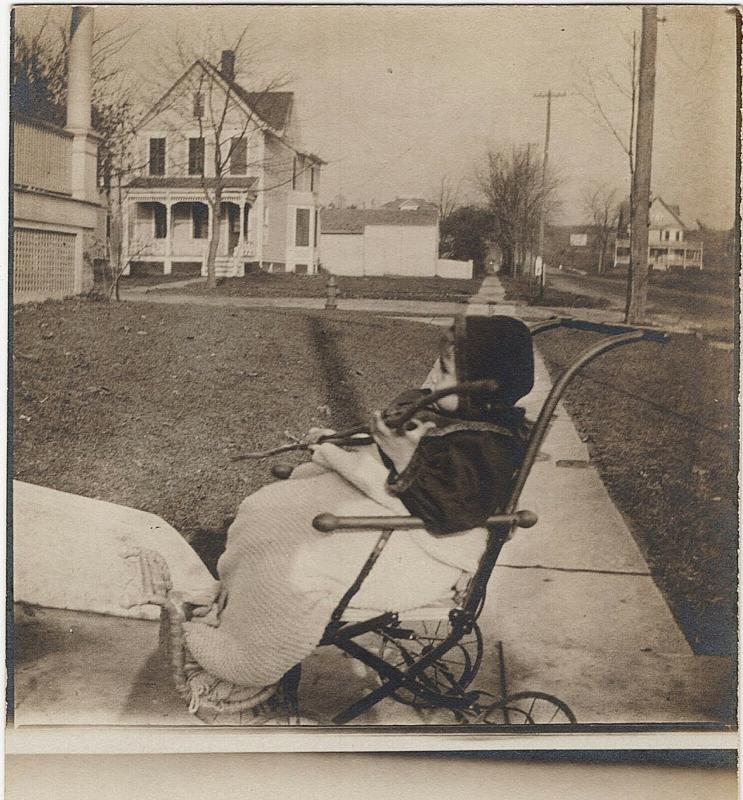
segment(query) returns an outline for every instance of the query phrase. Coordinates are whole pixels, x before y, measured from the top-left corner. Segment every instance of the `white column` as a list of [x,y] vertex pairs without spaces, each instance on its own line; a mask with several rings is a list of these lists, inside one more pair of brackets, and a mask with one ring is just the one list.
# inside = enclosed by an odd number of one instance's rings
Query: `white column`
[[[129,257],[130,247],[130,239],[129,216],[130,203],[128,199],[122,204],[121,243],[121,263],[126,265]],[[122,270],[124,275],[130,275],[130,269],[128,265]]]
[[204,248],[202,262],[202,275],[206,277],[207,271],[207,259],[209,244],[213,229],[214,219],[214,215],[212,212],[212,207],[210,203],[207,203],[208,219],[207,239]]
[[66,127],[73,135],[71,162],[71,189],[73,198],[99,203],[96,178],[97,144],[100,138],[91,128],[91,89],[92,83],[91,72],[93,33],[93,8],[75,6],[72,10],[68,67],[68,87]]
[[245,242],[244,230],[245,228],[245,199],[243,198],[240,203],[239,235],[238,247],[241,252]]
[[172,270],[172,202],[170,199],[166,199],[165,203],[166,213],[166,230],[165,249],[164,274],[170,274]]

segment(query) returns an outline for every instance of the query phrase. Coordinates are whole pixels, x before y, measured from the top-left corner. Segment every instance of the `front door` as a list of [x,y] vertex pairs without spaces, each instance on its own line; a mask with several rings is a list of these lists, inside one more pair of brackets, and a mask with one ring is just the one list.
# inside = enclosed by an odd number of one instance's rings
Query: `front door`
[[239,207],[232,204],[227,205],[228,219],[228,255],[232,256],[238,244],[240,236],[240,211]]

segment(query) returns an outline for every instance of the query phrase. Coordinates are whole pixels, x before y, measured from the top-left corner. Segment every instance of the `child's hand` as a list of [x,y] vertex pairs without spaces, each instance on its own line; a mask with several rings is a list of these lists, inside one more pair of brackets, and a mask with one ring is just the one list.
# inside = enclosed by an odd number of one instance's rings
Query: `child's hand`
[[398,474],[402,473],[408,465],[419,442],[427,430],[436,427],[434,422],[430,421],[422,422],[414,418],[404,425],[402,429],[391,430],[385,423],[380,412],[375,412],[370,427],[372,436],[377,444],[393,463]]
[[312,446],[317,444],[320,438],[334,435],[336,431],[326,428],[311,427],[305,439],[306,444]]

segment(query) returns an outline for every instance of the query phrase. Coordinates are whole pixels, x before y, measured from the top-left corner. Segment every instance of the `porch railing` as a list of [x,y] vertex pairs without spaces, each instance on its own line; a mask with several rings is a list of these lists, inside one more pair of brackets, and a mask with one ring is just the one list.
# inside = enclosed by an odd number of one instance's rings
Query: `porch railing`
[[40,121],[23,118],[14,118],[13,125],[13,185],[68,195],[71,195],[71,180],[72,134],[64,130]]

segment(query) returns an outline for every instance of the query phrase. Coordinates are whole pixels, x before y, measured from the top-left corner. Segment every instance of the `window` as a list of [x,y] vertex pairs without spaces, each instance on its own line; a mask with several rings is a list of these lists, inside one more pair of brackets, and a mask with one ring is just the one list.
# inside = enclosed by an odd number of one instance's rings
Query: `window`
[[192,239],[203,239],[208,238],[208,207],[200,203],[195,203],[192,207]]
[[203,118],[203,94],[198,92],[193,94],[193,118]]
[[588,238],[586,233],[578,233],[574,234],[570,234],[570,246],[583,247],[587,246],[587,238]]
[[310,191],[314,193],[315,187],[315,170],[314,166],[310,168]]
[[308,264],[295,264],[295,274],[304,275],[308,273]]
[[166,207],[161,204],[157,203],[153,205],[154,234],[154,238],[158,239],[162,239],[166,238],[167,232]]
[[230,160],[230,173],[233,175],[245,175],[247,172],[247,142],[245,138],[241,137],[234,137],[232,140]]
[[310,212],[310,208],[296,208],[295,227],[295,246],[300,247],[305,247],[309,246]]
[[246,240],[248,239],[249,221],[250,206],[246,204],[244,208],[243,231],[243,235]]
[[670,231],[668,230],[664,230],[663,233],[663,238],[665,241],[669,241],[670,239]]
[[149,141],[149,174],[155,176],[165,176],[166,138],[151,138]]
[[317,210],[315,210],[314,217],[314,224],[313,239],[314,247],[318,247],[318,222],[319,214]]
[[189,138],[188,171],[189,175],[204,175],[204,160],[205,144],[203,138]]

